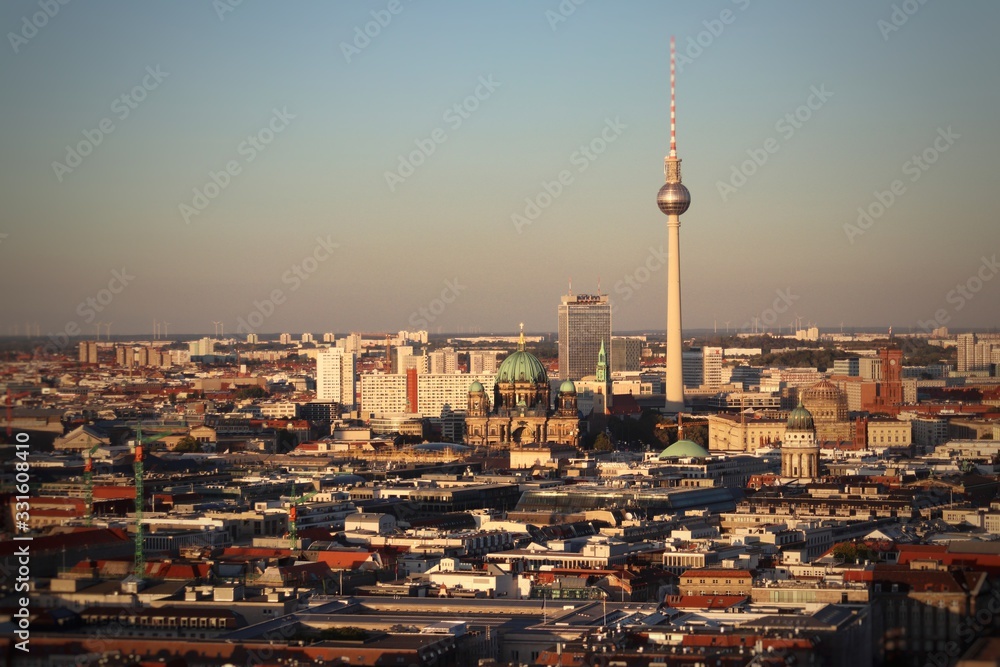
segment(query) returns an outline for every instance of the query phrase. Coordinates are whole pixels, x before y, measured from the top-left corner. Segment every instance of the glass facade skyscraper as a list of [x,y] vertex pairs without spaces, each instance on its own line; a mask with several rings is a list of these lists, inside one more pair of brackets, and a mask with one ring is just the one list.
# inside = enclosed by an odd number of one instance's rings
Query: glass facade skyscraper
[[612,326],[611,321],[611,306],[607,295],[564,295],[558,307],[559,362],[559,377],[563,380],[576,380],[595,374],[602,341],[606,347],[610,347]]

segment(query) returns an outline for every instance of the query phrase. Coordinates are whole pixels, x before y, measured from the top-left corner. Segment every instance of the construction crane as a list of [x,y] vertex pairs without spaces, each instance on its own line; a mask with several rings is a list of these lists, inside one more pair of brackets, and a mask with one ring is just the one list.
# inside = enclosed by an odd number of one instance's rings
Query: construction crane
[[134,465],[135,491],[135,554],[133,574],[137,579],[144,579],[145,573],[144,538],[142,522],[143,518],[143,450],[141,428],[141,422],[137,425],[136,434],[135,456]]
[[296,495],[294,480],[292,486],[292,495],[290,499],[289,518],[289,527],[288,531],[290,548],[294,550],[298,547],[297,522],[297,507],[298,503],[306,500],[317,494],[317,490],[300,496]]
[[85,524],[88,528],[92,525],[93,509],[93,453],[101,446],[100,443],[90,449],[85,456],[85,461],[83,477],[85,489]]
[[384,332],[355,332],[351,335],[357,335],[363,339],[371,340],[384,338],[385,360],[385,365],[384,370],[387,372],[391,371],[391,361],[392,341],[395,334]]

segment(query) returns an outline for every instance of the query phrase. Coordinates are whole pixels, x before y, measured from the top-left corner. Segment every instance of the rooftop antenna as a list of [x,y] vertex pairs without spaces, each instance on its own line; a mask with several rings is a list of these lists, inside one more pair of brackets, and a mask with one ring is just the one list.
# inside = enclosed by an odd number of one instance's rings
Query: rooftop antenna
[[676,107],[675,100],[675,38],[672,34],[670,45],[671,52],[670,69],[670,89],[671,93],[670,108],[670,158],[676,158],[676,118],[675,111]]

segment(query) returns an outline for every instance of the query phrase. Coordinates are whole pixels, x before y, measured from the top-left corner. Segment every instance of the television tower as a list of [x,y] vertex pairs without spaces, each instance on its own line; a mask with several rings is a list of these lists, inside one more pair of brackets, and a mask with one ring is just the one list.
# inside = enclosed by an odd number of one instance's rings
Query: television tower
[[682,339],[679,240],[680,215],[688,210],[691,200],[689,191],[681,182],[681,162],[676,153],[675,94],[675,40],[671,36],[670,85],[670,152],[664,162],[665,183],[658,192],[657,201],[660,210],[668,216],[667,228],[668,234],[668,272],[666,349],[666,412],[678,414],[684,410],[684,400],[682,374]]

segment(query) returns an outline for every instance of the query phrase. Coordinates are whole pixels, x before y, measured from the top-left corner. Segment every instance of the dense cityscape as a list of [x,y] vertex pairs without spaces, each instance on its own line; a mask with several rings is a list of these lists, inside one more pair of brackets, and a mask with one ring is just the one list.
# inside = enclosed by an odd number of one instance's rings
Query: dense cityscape
[[[31,654],[16,664],[77,664],[83,654],[108,664],[150,664],[177,655],[190,664],[349,664],[495,665],[628,664],[780,664],[791,660],[830,664],[921,664],[995,649],[981,642],[996,634],[1000,559],[1000,334],[836,333],[803,328],[791,334],[702,334],[684,342],[683,375],[685,413],[665,416],[663,335],[613,335],[607,295],[565,295],[556,309],[560,333],[438,338],[417,332],[141,339],[96,338],[55,353],[35,355],[30,339],[5,343],[6,411],[4,557],[7,619],[17,629],[17,598],[28,595]],[[30,543],[30,580],[20,588],[16,555]],[[13,659],[14,630],[3,649]]]
[[[807,226],[775,234],[761,192],[782,195],[773,215],[790,226],[832,207],[809,199],[844,185],[789,187],[764,179],[824,168],[786,143],[817,116],[845,114],[843,79],[794,88],[797,101],[762,142],[750,129],[731,174],[712,183],[704,167],[719,132],[736,122],[741,73],[712,89],[721,105],[685,88],[696,60],[714,48],[765,73],[769,56],[795,72],[792,45],[734,53],[741,28],[790,20],[743,0],[682,12],[695,31],[674,40],[636,7],[666,23],[672,10],[650,3],[604,4],[565,0],[547,7],[419,8],[394,0],[363,8],[315,8],[315,20],[291,34],[281,11],[215,0],[218,25],[190,27],[195,65],[227,72],[174,107],[143,103],[198,78],[181,58],[165,70],[155,63],[50,165],[60,197],[28,176],[4,186],[13,222],[0,235],[5,295],[0,334],[0,666],[65,667],[363,667],[1000,667],[1000,339],[989,205],[993,184],[969,178],[968,211],[939,239],[920,227],[943,195],[926,179],[924,196],[907,192],[975,126],[938,123],[930,143],[899,168],[908,181],[890,180],[828,237]],[[227,134],[197,125],[247,91],[299,95],[315,82],[287,68],[288,50],[312,68],[316,26],[328,20],[344,35],[351,20],[362,21],[332,49],[361,76],[339,72],[337,85],[400,87],[399,99],[338,98],[361,122],[307,125],[317,106],[268,103],[270,114],[199,186],[175,186],[176,156]],[[423,38],[465,39],[469,63],[537,67],[546,60],[507,51],[528,11],[551,41],[540,49],[573,74],[521,79],[484,73],[382,172],[378,196],[367,203],[369,138],[398,131],[393,118],[422,118],[425,94],[408,77],[426,62],[447,63],[426,81],[452,85],[463,59]],[[519,82],[554,90],[528,122],[573,110],[569,85],[599,74],[609,88],[587,93],[601,128],[556,167],[514,130],[481,130],[478,109],[524,94]],[[84,7],[43,0],[7,38],[19,63],[20,121],[32,130],[42,83],[25,84],[36,53]],[[501,153],[507,145],[544,167],[498,232],[471,230],[462,198],[499,174],[534,169]],[[879,9],[862,49],[901,44],[902,53],[923,53],[930,9],[910,0]],[[615,181],[602,154],[654,148],[665,158],[644,191]],[[98,41],[144,18],[168,25],[176,15],[152,2],[143,9],[123,5],[70,39]],[[633,41],[658,59],[641,71],[655,78],[659,97],[639,100],[609,92],[635,73],[621,61]],[[446,177],[420,167],[481,142],[497,166],[465,155]],[[57,241],[40,219],[102,216],[81,241],[68,226]],[[842,116],[823,144],[831,155],[862,121]],[[752,238],[720,221],[720,207],[762,225]],[[253,33],[229,59],[212,30]],[[115,147],[145,143],[163,161],[115,157]],[[606,70],[592,58],[594,36],[615,35]],[[180,54],[173,38],[140,33],[153,53]],[[390,198],[415,222],[412,234],[377,206]],[[167,133],[128,134],[150,112]],[[892,226],[919,201],[924,207],[904,234]],[[604,101],[655,116],[622,120]],[[36,278],[5,280],[27,266],[44,268]],[[748,193],[742,187],[769,162],[774,166]],[[853,156],[842,180],[869,168]],[[622,249],[638,250],[623,265],[609,258]],[[488,18],[498,22],[496,36],[478,32]],[[331,208],[336,225],[318,227]]]

